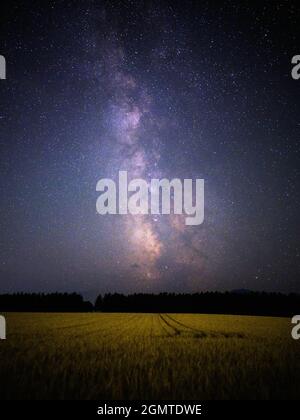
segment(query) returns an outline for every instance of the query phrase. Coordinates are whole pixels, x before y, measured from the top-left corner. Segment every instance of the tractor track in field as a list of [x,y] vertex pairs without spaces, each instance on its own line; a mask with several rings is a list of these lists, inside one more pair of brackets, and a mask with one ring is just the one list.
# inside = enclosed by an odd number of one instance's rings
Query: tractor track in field
[[[164,318],[166,317],[161,314],[159,314],[159,318],[161,322],[161,324],[163,328],[168,334],[169,336],[180,335],[181,331],[176,327],[172,325],[171,324],[169,321]],[[166,326],[170,328],[173,332],[173,334],[166,329]]]
[[[179,320],[172,314],[163,313],[153,314],[150,324],[144,324],[145,318],[142,314],[135,313],[131,314],[121,315],[114,314],[113,318],[109,321],[105,318],[100,317],[90,322],[73,323],[53,328],[49,331],[48,341],[50,337],[56,337],[60,338],[60,332],[62,333],[61,337],[64,341],[68,336],[77,339],[88,339],[92,336],[115,342],[126,337],[150,334],[151,338],[155,336],[154,329],[154,322],[156,318],[160,328],[163,332],[162,336],[173,337],[178,337],[199,339],[212,338],[245,338],[246,334],[237,332],[212,330],[203,330],[192,325],[187,324],[184,319],[179,318]],[[41,335],[40,342],[44,342],[44,335]]]
[[166,325],[160,316],[159,314],[158,317],[159,324],[163,331],[165,332],[167,336],[172,337],[175,335],[171,333],[166,327]]
[[[169,315],[165,313],[165,317],[170,321],[168,322],[172,322],[178,325],[182,328],[182,327],[195,333],[195,337],[196,335],[200,338],[204,338],[208,336],[208,335],[213,336],[214,332],[209,334],[201,330],[194,327],[192,327],[179,321],[178,321]],[[182,333],[185,330],[181,330]]]
[[[164,321],[164,323],[175,331],[175,335],[186,334],[190,333],[195,338],[246,338],[245,334],[236,332],[211,331],[204,331],[186,324],[177,320],[168,314],[159,314],[160,318]],[[176,326],[172,325],[175,324]]]

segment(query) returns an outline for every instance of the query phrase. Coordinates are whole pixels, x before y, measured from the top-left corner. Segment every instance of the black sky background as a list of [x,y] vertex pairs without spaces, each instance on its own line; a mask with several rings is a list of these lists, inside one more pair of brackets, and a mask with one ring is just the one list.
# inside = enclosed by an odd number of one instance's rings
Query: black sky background
[[[292,57],[299,53],[299,5],[295,2],[262,2],[152,1],[129,2],[125,1],[20,2],[1,7],[1,29],[0,52],[7,59],[7,80],[0,80],[0,163],[1,179],[0,292],[25,291],[80,291],[90,296],[103,291],[170,291],[184,292],[243,288],[272,291],[299,292],[299,178],[299,104],[300,82],[291,79]],[[127,170],[132,177],[205,178],[205,220],[202,226],[185,227],[182,219],[171,216],[152,217],[100,216],[96,213],[96,182],[103,177],[115,178],[119,170]]]

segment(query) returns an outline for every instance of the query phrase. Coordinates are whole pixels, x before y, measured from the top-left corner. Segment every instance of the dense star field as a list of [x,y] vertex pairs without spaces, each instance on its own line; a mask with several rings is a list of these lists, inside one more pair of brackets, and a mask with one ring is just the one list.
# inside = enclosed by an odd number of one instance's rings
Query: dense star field
[[7,340],[0,345],[0,369],[1,373],[0,390],[1,399],[19,398],[24,399],[151,399],[155,400],[186,399],[202,400],[207,399],[299,399],[300,362],[298,358],[300,344],[290,338],[290,320],[282,318],[212,315],[158,314],[58,314],[10,314],[6,316],[9,329]]
[[[299,106],[299,83],[291,78],[291,59],[298,51],[299,8],[296,2],[226,2],[219,6],[209,1],[78,1],[54,2],[48,4],[13,2],[1,11],[1,52],[7,60],[7,78],[0,83],[1,211],[0,292],[29,291],[77,291],[90,298],[107,291],[134,292],[225,290],[240,288],[272,291],[299,292]],[[96,184],[101,177],[116,179],[119,170],[127,170],[130,178],[203,178],[205,182],[205,222],[199,226],[185,226],[183,216],[101,216],[96,213]]]

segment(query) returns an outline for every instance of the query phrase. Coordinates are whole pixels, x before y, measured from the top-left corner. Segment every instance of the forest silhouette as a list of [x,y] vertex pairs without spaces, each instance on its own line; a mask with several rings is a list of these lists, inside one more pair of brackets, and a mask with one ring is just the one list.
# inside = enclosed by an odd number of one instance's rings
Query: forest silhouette
[[190,294],[177,294],[173,293],[147,294],[142,293],[125,295],[117,293],[109,293],[98,296],[94,304],[88,301],[84,301],[83,297],[77,293],[26,293],[4,294],[0,295],[0,312],[7,312],[13,311],[18,312],[87,312],[92,311],[111,312],[162,313],[196,313],[219,314],[253,315],[276,316],[292,316],[300,311],[300,294],[289,294],[258,292],[241,290],[230,292],[205,292]]

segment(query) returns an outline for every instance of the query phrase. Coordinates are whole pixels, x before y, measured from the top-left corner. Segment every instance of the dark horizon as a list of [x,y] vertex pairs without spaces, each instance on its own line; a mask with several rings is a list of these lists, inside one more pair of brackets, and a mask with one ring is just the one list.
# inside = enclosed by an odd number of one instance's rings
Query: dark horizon
[[177,290],[170,291],[166,289],[159,289],[151,291],[138,290],[130,291],[126,291],[119,289],[96,290],[64,289],[56,288],[58,289],[43,290],[29,289],[11,290],[0,291],[0,295],[27,294],[72,294],[74,293],[80,295],[84,300],[94,304],[99,295],[103,296],[113,294],[118,294],[126,296],[137,294],[151,294],[155,295],[164,294],[192,294],[215,293],[225,294],[227,293],[246,294],[250,293],[261,294],[278,294],[286,296],[293,295],[300,295],[300,292],[296,291],[273,290],[244,288],[224,289],[205,289],[194,291],[175,291]]
[[233,315],[238,315],[290,317],[296,312],[300,304],[300,294],[288,294],[258,292],[239,290],[240,291],[223,292],[181,293],[138,293],[130,294],[110,293],[97,296],[95,302],[86,301],[79,293],[34,293],[0,294],[0,309],[1,313],[12,312],[80,312],[131,313],[153,313],[166,314],[179,313]]

